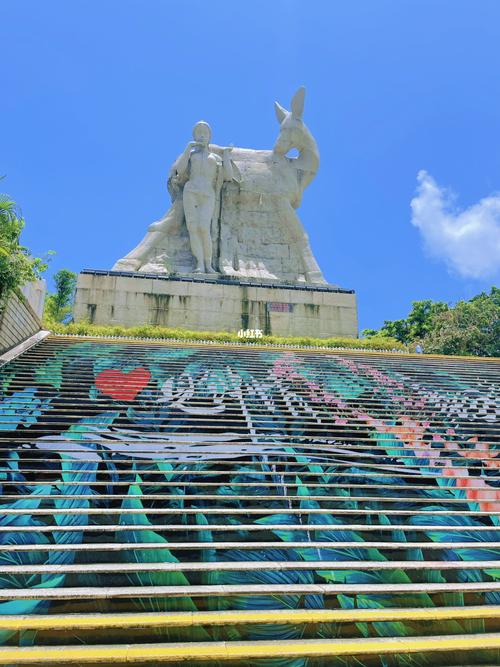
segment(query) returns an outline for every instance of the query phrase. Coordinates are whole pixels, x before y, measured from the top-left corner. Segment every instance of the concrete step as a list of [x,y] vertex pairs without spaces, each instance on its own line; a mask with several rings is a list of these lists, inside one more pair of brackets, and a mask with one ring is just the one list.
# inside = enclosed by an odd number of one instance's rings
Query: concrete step
[[[433,506],[429,511],[378,509],[311,508],[267,507],[259,508],[213,508],[207,507],[199,508],[182,508],[182,515],[190,516],[202,514],[206,516],[243,516],[254,515],[258,516],[279,515],[296,515],[301,517],[314,516],[364,516],[369,517],[373,515],[377,517],[381,514],[385,516],[404,517],[424,516],[431,518],[436,516],[451,517],[455,515],[478,517],[500,516],[500,511],[462,510],[436,510]],[[70,517],[84,515],[109,517],[117,515],[121,517],[137,515],[178,516],[180,512],[179,508],[152,508],[144,507],[139,509],[129,508],[105,508],[79,507],[36,509],[25,508],[5,509],[0,509],[1,513],[5,516],[53,516],[60,515]],[[80,502],[80,496],[73,496],[72,503]],[[173,496],[172,501],[178,500],[184,496]]]
[[[398,491],[420,490],[435,491],[437,485],[427,484],[416,484],[406,485],[369,483],[373,477],[368,477],[368,481],[361,483],[352,483],[344,481],[340,483],[327,483],[307,482],[307,488],[341,489],[345,490],[354,488],[359,489],[370,489],[374,488],[383,490]],[[268,481],[256,482],[235,482],[231,480],[227,482],[227,486],[234,488],[255,489],[262,488],[266,490],[270,488],[289,489],[303,487],[303,484],[295,481],[277,482]],[[203,480],[195,483],[189,480],[179,481],[160,481],[151,482],[142,481],[138,484],[142,490],[151,487],[156,488],[160,485],[165,488],[185,485],[191,488],[220,488],[221,481],[207,482]],[[117,481],[112,483],[108,481],[93,481],[90,486],[95,487],[107,487],[111,485],[115,488],[124,487],[128,490],[131,481]],[[19,487],[19,481],[2,481],[2,486],[12,490]],[[22,487],[40,487],[41,481],[22,481]],[[82,481],[64,481],[64,487],[82,487]],[[48,480],[43,482],[43,486],[52,486],[58,488],[61,484],[60,480]],[[483,486],[474,483],[473,478],[468,486],[469,490],[484,490]],[[455,487],[441,488],[440,491],[452,494],[460,491]],[[432,503],[432,497],[428,501]]]
[[[293,549],[310,550],[333,548],[338,549],[369,549],[373,548],[383,551],[410,550],[416,548],[425,551],[431,551],[451,549],[458,551],[465,549],[476,548],[478,544],[477,540],[450,542],[420,542],[408,541],[398,542],[391,539],[385,542],[377,541],[337,541],[333,543],[329,541],[257,541],[251,542],[247,541],[181,542],[177,541],[159,542],[90,542],[70,544],[58,543],[52,544],[43,543],[15,544],[6,544],[0,545],[0,552],[24,552],[28,551],[41,552],[87,551],[108,552],[139,550],[162,550],[167,547],[171,550],[228,550],[232,549],[245,550],[264,550],[268,548],[282,550]],[[500,541],[480,541],[481,549],[488,550],[497,550],[500,554]]]
[[96,629],[102,631],[107,629],[134,628],[155,628],[248,624],[356,623],[360,622],[435,621],[485,619],[494,619],[500,621],[500,605],[480,605],[464,607],[393,608],[373,609],[276,609],[252,611],[241,610],[193,612],[136,613],[100,614],[0,615],[0,630],[20,631],[33,630],[67,631]]
[[[195,562],[185,561],[180,562],[112,563],[87,563],[28,565],[0,565],[0,575],[23,574],[27,575],[44,574],[122,574],[140,572],[213,572],[289,571],[342,571],[349,570],[364,571],[413,570],[425,571],[430,570],[491,570],[500,569],[500,560],[466,561],[395,561],[347,560],[343,561],[319,560],[290,560],[282,561],[266,559],[264,551],[260,561],[251,560]],[[136,545],[131,544],[129,550],[137,551]]]
[[0,663],[21,665],[26,664],[53,665],[99,663],[111,664],[147,662],[155,664],[160,662],[246,660],[266,657],[270,658],[323,657],[386,655],[459,651],[470,652],[500,648],[500,632],[466,635],[348,639],[207,642],[198,642],[151,644],[127,644],[113,645],[30,647],[16,648],[0,647]]
[[[300,495],[277,493],[273,495],[248,495],[234,494],[223,496],[215,494],[202,494],[182,493],[182,501],[190,501],[211,500],[229,502],[245,501],[246,505],[251,508],[257,503],[265,503],[269,501],[289,503],[313,500],[318,503],[343,504],[355,502],[359,504],[376,502],[377,504],[392,503],[422,504],[429,505],[433,499],[403,495],[396,497],[382,495],[374,496],[330,495],[316,495],[306,494]],[[147,493],[143,495],[118,493],[114,494],[94,494],[78,493],[78,499],[90,501],[89,505],[102,501],[113,500],[116,506],[121,506],[123,500],[139,499],[143,501],[178,501],[180,497],[176,494]],[[59,493],[49,494],[37,493],[36,498],[42,501],[49,500],[52,505],[54,498],[61,500],[75,500],[75,494]],[[468,501],[464,498],[450,497],[439,498],[439,505],[467,505]],[[0,502],[7,501],[33,499],[33,494],[2,494]],[[442,489],[443,493],[450,492],[450,489]],[[267,509],[271,510],[270,505],[266,505]],[[407,490],[412,491],[413,486]],[[386,491],[388,487],[383,487]]]
[[[329,478],[367,478],[371,480],[381,478],[393,478],[395,474],[402,479],[422,479],[423,475],[417,471],[413,472],[399,472],[404,469],[408,471],[408,467],[400,466],[389,466],[391,467],[376,465],[366,472],[311,472],[305,471],[297,472],[265,471],[259,470],[244,472],[237,469],[232,472],[214,468],[207,470],[188,469],[175,471],[165,471],[145,469],[115,470],[112,475],[126,476],[141,474],[150,478],[158,477],[158,483],[162,483],[166,476],[178,478],[177,485],[182,484],[183,477],[207,478],[234,475],[254,475],[260,477],[265,481],[269,478],[270,481],[276,480],[276,477],[284,478],[280,485],[288,484],[288,477],[294,482],[299,475],[302,485],[309,485],[308,479]],[[53,477],[57,469],[46,468],[30,471],[37,474],[38,484],[43,483],[45,477]],[[432,478],[448,479],[446,475],[436,471],[437,466],[432,467]],[[88,471],[84,471],[77,467],[66,472],[77,475],[88,475]],[[190,484],[197,485],[194,481],[190,480]],[[472,479],[470,488],[474,488]],[[92,486],[95,482],[89,482]]]
[[[396,472],[400,478],[417,477],[421,478],[430,473],[434,477],[442,477],[439,463],[423,463],[418,466],[395,462],[389,464],[388,459],[408,458],[409,447],[401,448],[401,453],[397,454],[380,456],[381,464],[375,456],[362,455],[362,459],[369,458],[369,462],[354,460],[353,452],[344,456],[351,461],[335,461],[319,464],[325,466],[325,471],[317,472],[307,470],[307,464],[301,464],[296,471],[293,465],[284,464],[283,468],[266,463],[248,465],[241,461],[233,462],[233,468],[220,467],[217,459],[210,460],[210,469],[201,470],[190,467],[182,467],[189,463],[193,465],[192,460],[187,461],[179,460],[179,454],[184,451],[192,454],[192,450],[176,449],[173,459],[163,448],[147,450],[152,454],[158,454],[153,460],[174,465],[173,471],[154,470],[149,468],[139,469],[146,462],[144,457],[133,457],[134,451],[130,452],[127,445],[125,452],[130,460],[116,462],[120,467],[114,471],[114,475],[128,475],[141,472],[150,476],[159,476],[163,479],[166,475],[178,477],[189,476],[217,476],[241,474],[240,470],[244,467],[245,474],[257,475],[265,478],[272,476],[311,478],[320,477],[329,478],[352,476],[363,477],[367,475],[378,477],[393,476]],[[59,447],[54,447],[53,453],[75,454],[74,458],[69,460],[71,467],[67,466],[65,471],[76,474],[82,474],[82,463],[97,464],[96,453],[103,454],[110,451],[105,449],[92,449],[93,457],[86,458],[85,453],[82,449],[74,446],[63,446],[58,442]],[[46,467],[48,462],[37,459],[37,464],[23,465],[23,474],[52,475],[59,469],[54,459],[50,468]],[[462,456],[446,456],[447,461],[459,462],[464,469],[475,469],[479,459],[483,461],[492,461],[500,466],[500,459],[494,456],[479,456],[466,459]],[[342,472],[342,468],[351,468],[354,464],[359,471],[355,472]],[[422,459],[429,459],[429,450],[419,453]],[[171,448],[173,443],[165,441],[165,448]],[[113,447],[113,454],[120,450]],[[210,454],[218,454],[212,448]],[[0,466],[8,466],[8,460]],[[91,443],[90,435],[86,443]],[[329,466],[335,469],[329,471]]]
[[[279,596],[317,594],[322,595],[359,594],[360,584],[274,584],[258,585],[251,584],[247,585],[222,585],[150,586],[83,587],[33,588],[0,588],[0,600],[92,600],[118,598],[155,598],[196,597],[256,595],[261,596]],[[363,584],[363,595],[381,595],[417,593],[430,594],[459,592],[464,593],[500,592],[500,582],[489,582],[385,584]]]
[[[111,532],[115,533],[133,530],[134,532],[146,530],[152,530],[158,532],[198,532],[208,530],[215,532],[237,532],[244,531],[253,532],[286,531],[304,532],[325,531],[333,532],[354,531],[361,533],[384,533],[397,531],[416,532],[426,532],[430,530],[434,532],[476,533],[487,532],[500,536],[500,529],[482,525],[435,525],[431,523],[426,525],[382,524],[334,524],[328,523],[286,524],[275,523],[257,524],[211,524],[207,525],[199,524],[147,524],[121,523],[115,524],[49,525],[40,525],[0,526],[0,533],[48,533],[81,532]],[[359,542],[361,548],[365,542]],[[203,509],[198,512],[203,514]]]

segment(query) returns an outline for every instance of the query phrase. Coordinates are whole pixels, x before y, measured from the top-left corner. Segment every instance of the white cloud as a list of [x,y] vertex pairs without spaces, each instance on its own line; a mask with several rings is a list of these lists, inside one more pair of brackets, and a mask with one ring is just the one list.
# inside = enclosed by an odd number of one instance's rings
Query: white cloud
[[411,200],[412,216],[412,223],[420,230],[427,250],[435,257],[444,261],[462,276],[480,279],[490,277],[500,272],[500,194],[495,194],[481,200],[463,211],[457,210],[453,207],[454,197],[451,193],[441,188],[427,172],[421,171],[418,175],[417,195]]

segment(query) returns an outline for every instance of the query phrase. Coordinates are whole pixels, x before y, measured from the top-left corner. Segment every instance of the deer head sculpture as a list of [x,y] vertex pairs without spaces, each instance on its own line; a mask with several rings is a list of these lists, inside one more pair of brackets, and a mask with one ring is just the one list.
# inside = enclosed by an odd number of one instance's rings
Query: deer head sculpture
[[[274,146],[273,151],[276,157],[286,159],[289,165],[297,171],[297,180],[301,194],[314,177],[319,167],[319,152],[316,142],[303,121],[303,115],[305,95],[305,87],[300,87],[292,98],[290,112],[275,101],[275,111],[280,127],[280,132]],[[298,152],[298,157],[288,157],[286,153],[295,148]]]

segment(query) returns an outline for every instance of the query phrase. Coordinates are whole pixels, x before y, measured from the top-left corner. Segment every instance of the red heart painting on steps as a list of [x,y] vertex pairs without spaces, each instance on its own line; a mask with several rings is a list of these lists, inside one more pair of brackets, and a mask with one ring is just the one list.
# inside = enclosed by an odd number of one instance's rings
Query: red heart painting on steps
[[98,374],[95,381],[96,386],[104,395],[109,396],[116,400],[133,401],[138,393],[144,389],[149,382],[151,375],[149,371],[143,367],[139,367],[127,372],[114,369],[105,370]]

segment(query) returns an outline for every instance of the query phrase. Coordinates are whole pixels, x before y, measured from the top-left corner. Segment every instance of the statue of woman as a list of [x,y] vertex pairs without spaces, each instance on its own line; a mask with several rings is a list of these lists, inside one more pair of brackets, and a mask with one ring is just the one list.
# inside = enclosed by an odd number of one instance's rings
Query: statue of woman
[[210,126],[204,121],[199,121],[193,128],[193,141],[189,142],[170,170],[168,180],[168,188],[172,198],[172,207],[161,220],[150,225],[147,234],[137,247],[114,265],[113,270],[138,271],[147,269],[151,254],[173,227],[178,226],[185,218],[191,250],[196,262],[194,273],[214,273],[211,230],[213,220],[217,220],[220,210],[220,193],[223,182],[238,178],[230,158],[231,148],[216,148],[222,153],[222,157],[213,151],[210,146],[211,132]]
[[211,129],[205,121],[199,121],[193,128],[193,141],[189,142],[185,149],[172,167],[171,174],[180,181],[185,181],[182,198],[185,218],[190,240],[191,249],[196,261],[195,273],[215,273],[212,263],[212,249],[211,226],[216,204],[217,180],[218,171],[222,166],[222,177],[225,182],[233,179],[233,171],[230,155],[232,148],[222,148],[222,158],[215,153],[210,151],[209,144],[211,137]]

